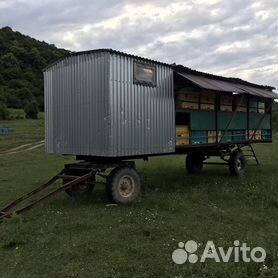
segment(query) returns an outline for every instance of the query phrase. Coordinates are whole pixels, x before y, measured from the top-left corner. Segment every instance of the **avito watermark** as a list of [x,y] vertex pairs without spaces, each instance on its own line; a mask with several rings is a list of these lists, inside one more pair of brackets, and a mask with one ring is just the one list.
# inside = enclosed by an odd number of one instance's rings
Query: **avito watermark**
[[[194,263],[201,262],[205,262],[208,260],[213,260],[216,262],[222,262],[226,263],[231,261],[232,262],[238,262],[242,261],[247,263],[252,262],[260,263],[265,261],[266,257],[266,252],[264,248],[258,246],[253,248],[249,247],[246,243],[242,243],[238,240],[233,241],[233,246],[226,248],[220,246],[216,246],[213,241],[207,241],[204,249],[200,251],[200,244],[193,240],[189,240],[186,242],[179,242],[178,247],[172,254],[172,260],[177,264],[184,264],[185,262]],[[198,248],[200,252],[201,251],[199,255],[196,254]]]

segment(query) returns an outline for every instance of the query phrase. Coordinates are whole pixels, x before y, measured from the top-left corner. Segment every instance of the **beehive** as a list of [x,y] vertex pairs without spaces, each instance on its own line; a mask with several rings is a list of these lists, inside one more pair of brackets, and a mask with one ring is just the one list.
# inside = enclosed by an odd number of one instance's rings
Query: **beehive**
[[181,109],[187,109],[198,110],[199,108],[199,104],[194,102],[184,102],[178,101],[176,104],[176,108]]
[[178,125],[176,127],[176,145],[184,145],[189,144],[189,130],[188,126]]
[[[216,143],[217,141],[216,135],[216,131],[208,131],[208,143]],[[221,137],[221,131],[218,131],[218,143]]]
[[220,110],[223,111],[232,112],[233,111],[232,106],[233,105],[220,105]]
[[249,130],[249,139],[252,140],[261,140],[261,130],[255,130],[257,131],[253,130]]
[[203,110],[208,110],[212,111],[215,110],[215,105],[213,104],[205,103],[201,103],[200,105],[200,109]]

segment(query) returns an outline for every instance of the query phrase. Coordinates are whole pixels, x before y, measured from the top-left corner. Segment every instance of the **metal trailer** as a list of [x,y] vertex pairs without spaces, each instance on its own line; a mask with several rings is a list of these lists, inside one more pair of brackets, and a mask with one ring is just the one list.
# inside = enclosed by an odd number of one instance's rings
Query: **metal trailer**
[[[18,203],[48,187],[59,178],[64,185],[37,201],[16,211],[21,213],[54,194],[64,190],[72,196],[91,192],[94,186],[96,174],[106,179],[106,193],[110,200],[117,203],[129,203],[136,199],[141,189],[140,178],[135,168],[134,158],[147,160],[150,156],[177,154],[187,154],[186,167],[189,173],[199,172],[210,157],[217,156],[222,159],[224,164],[228,164],[232,175],[241,176],[244,172],[247,159],[254,158],[259,164],[251,143],[272,142],[271,108],[273,99],[278,98],[273,87],[254,84],[235,78],[227,78],[196,71],[183,66],[171,65],[109,49],[100,49],[74,53],[50,65],[44,71],[46,152],[55,154],[75,155],[79,162],[68,165],[56,176],[44,185],[14,202],[2,211],[2,218],[10,215],[12,210]],[[113,170],[105,175],[107,169]]]
[[[173,69],[168,65],[113,51],[105,50],[95,50],[87,52],[75,53],[46,68],[44,74],[45,83],[46,151],[50,153],[97,157],[118,157],[137,156],[175,152],[175,110],[173,86]],[[139,79],[145,69],[152,79],[146,81]],[[133,74],[138,70],[138,78]]]

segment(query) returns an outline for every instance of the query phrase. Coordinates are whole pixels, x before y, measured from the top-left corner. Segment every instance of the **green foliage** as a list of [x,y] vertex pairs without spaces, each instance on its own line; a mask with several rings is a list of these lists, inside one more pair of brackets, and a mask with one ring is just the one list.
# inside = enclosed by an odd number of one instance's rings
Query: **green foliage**
[[36,101],[32,101],[28,103],[27,103],[25,107],[24,106],[24,111],[26,114],[26,118],[33,119],[38,119],[38,115],[39,109],[38,103]]
[[4,120],[9,118],[9,112],[6,105],[6,98],[4,92],[4,91],[0,86],[0,120]]
[[5,27],[0,29],[0,95],[5,96],[4,104],[11,108],[23,108],[34,99],[39,103],[39,109],[43,110],[44,106],[43,99],[43,76],[42,71],[44,67],[69,53],[70,52],[64,49],[59,49],[52,45],[33,39],[18,32],[14,32],[10,27]]
[[5,104],[4,103],[0,103],[0,120],[5,120],[9,118],[9,112]]

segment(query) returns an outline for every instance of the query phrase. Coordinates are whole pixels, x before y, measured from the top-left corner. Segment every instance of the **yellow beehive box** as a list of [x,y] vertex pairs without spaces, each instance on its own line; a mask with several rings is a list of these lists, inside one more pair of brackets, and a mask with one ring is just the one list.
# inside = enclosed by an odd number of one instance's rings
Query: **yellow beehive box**
[[177,146],[184,145],[188,145],[189,143],[189,138],[177,138],[176,140],[176,144]]
[[198,110],[199,108],[199,104],[194,102],[184,102],[178,101],[176,104],[176,108],[185,109],[189,109]]
[[237,111],[240,112],[247,112],[247,107],[239,106],[238,108],[237,106]]
[[211,144],[216,143],[216,137],[208,137],[208,144]]
[[220,105],[220,111],[229,111],[229,112],[233,111],[232,106],[233,105]]
[[233,97],[231,96],[226,96],[224,95],[220,97],[220,104],[227,105],[232,105],[233,101]]
[[189,93],[177,93],[176,95],[176,99],[179,100],[184,101],[195,102],[199,102],[199,94],[197,93],[187,92]]
[[215,105],[214,104],[202,103],[200,105],[200,109],[203,110],[207,110],[214,111],[215,109]]
[[[208,131],[208,143],[216,143],[216,131]],[[218,131],[218,143],[221,137],[221,131]]]
[[208,137],[215,137],[216,135],[216,131],[208,131]]
[[255,136],[256,141],[257,140],[261,140],[261,130],[257,130]]
[[189,130],[188,126],[178,125],[176,127],[176,138],[189,138]]
[[[261,130],[257,130],[256,133],[255,130],[249,130],[249,139],[252,140],[261,140]],[[255,134],[253,133],[255,132]]]
[[215,103],[215,98],[216,94],[212,92],[207,92],[209,93],[203,93],[200,98],[200,102],[202,103],[206,103],[213,104]]
[[[208,137],[211,138],[216,138],[216,131],[208,131]],[[218,131],[218,136],[220,136],[221,132],[222,131]]]

